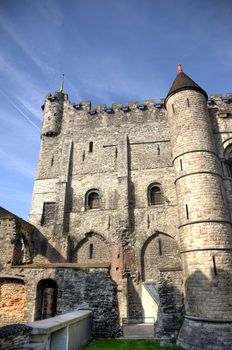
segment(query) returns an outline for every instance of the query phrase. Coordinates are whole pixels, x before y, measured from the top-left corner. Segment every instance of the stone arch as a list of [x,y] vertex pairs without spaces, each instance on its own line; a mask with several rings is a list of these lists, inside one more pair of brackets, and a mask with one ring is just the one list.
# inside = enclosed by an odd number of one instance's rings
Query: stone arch
[[168,268],[172,269],[180,265],[180,261],[178,245],[174,238],[167,234],[157,231],[151,235],[144,243],[141,250],[141,276],[143,281],[150,280],[158,280],[161,268]]
[[85,210],[87,210],[100,209],[102,206],[102,198],[99,190],[97,189],[91,189],[87,191],[85,195]]
[[54,280],[50,279],[43,279],[38,282],[36,291],[36,295],[35,316],[35,320],[39,320],[49,318],[55,316],[56,312],[57,302],[57,284]]
[[109,242],[105,239],[105,237],[98,233],[92,231],[87,233],[86,233],[84,239],[80,240],[76,247],[75,251],[74,258],[78,263],[87,263],[96,261],[101,262],[110,262],[111,260],[111,246]]
[[12,260],[12,264],[20,265],[21,264],[26,263],[30,263],[32,260],[30,245],[25,235],[24,234],[20,234],[16,236],[13,242],[14,244]]
[[232,147],[231,140],[228,141],[231,143],[225,143],[224,146],[226,146],[224,150],[224,157],[223,170],[224,176],[232,178]]
[[5,277],[0,279],[0,324],[6,324],[15,323],[23,321],[25,313],[26,305],[26,288],[25,283],[22,279]]

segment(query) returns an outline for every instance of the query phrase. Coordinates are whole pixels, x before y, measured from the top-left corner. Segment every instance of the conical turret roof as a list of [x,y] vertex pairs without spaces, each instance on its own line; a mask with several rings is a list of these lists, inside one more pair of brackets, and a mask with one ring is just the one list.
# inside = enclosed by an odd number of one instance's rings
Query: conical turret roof
[[167,95],[165,99],[165,105],[168,98],[172,95],[178,92],[185,90],[195,90],[201,92],[206,98],[207,100],[208,96],[207,93],[196,83],[187,75],[184,73],[180,64],[178,64],[178,73]]

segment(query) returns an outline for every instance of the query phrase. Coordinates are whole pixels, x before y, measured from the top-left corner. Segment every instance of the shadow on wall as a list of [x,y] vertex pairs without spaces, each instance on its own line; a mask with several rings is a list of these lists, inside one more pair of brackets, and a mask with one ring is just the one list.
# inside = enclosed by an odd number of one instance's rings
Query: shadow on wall
[[[186,314],[193,316],[211,319],[227,320],[232,319],[232,275],[224,270],[217,268],[217,263],[220,264],[220,261],[216,261],[222,257],[212,257],[212,267],[209,271],[209,278],[199,270],[197,270],[185,281],[185,290],[186,298],[185,302],[186,308]],[[226,267],[232,271],[232,260],[230,257],[230,264]]]
[[174,282],[169,273],[161,273],[160,277],[156,284],[159,297],[159,302],[158,307],[157,318],[155,328],[155,337],[160,338],[168,338],[174,341],[176,340],[178,335],[181,324],[183,311],[183,295],[181,291],[177,287]]
[[32,255],[32,259],[36,258],[36,257],[40,256],[46,259],[50,262],[52,263],[61,262],[66,262],[66,260],[55,247],[51,245],[46,237],[37,229],[35,229],[32,236],[32,244],[33,248]]

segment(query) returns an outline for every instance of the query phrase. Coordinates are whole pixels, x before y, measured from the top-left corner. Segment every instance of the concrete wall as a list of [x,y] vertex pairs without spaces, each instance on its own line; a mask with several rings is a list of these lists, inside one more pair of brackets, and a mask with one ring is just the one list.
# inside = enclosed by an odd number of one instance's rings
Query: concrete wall
[[36,342],[45,343],[45,349],[48,350],[77,350],[86,345],[91,341],[92,337],[91,326],[92,328],[92,313],[89,311],[73,311],[75,312],[68,313],[41,321],[32,322],[27,325],[32,328],[30,339],[32,343]]

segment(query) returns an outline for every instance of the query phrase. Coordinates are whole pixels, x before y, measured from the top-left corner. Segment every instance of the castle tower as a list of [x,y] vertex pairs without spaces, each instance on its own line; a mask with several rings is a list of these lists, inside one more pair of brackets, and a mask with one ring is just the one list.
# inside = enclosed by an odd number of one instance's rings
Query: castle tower
[[49,95],[46,97],[44,107],[43,105],[44,111],[44,115],[42,129],[42,135],[46,135],[46,136],[59,134],[61,127],[62,118],[63,112],[63,104],[65,95],[61,92],[57,92],[54,96]]
[[178,65],[178,74],[165,100],[170,127],[173,152],[173,161],[176,177],[175,182],[178,200],[180,244],[184,273],[185,301],[185,319],[179,334],[179,343],[187,349],[231,349],[232,337],[232,241],[231,225],[224,195],[223,182],[220,165],[214,144],[212,128],[207,107],[207,93],[184,73],[180,65]]

